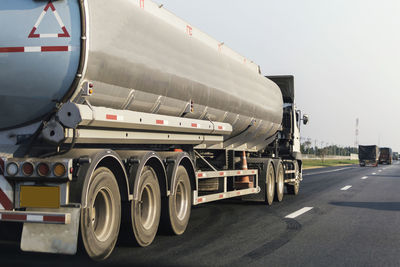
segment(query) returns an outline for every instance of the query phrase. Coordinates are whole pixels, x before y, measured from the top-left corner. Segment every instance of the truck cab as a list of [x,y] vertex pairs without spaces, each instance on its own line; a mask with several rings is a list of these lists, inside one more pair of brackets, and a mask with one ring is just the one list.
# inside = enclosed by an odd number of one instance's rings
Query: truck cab
[[304,114],[302,117],[302,112],[296,108],[295,100],[294,95],[294,76],[290,75],[283,75],[281,76],[267,76],[267,78],[273,81],[278,85],[281,90],[283,98],[283,109],[282,128],[279,133],[279,155],[283,157],[288,159],[292,159],[301,160],[300,141],[300,131],[301,123],[306,124],[308,123],[308,115]]

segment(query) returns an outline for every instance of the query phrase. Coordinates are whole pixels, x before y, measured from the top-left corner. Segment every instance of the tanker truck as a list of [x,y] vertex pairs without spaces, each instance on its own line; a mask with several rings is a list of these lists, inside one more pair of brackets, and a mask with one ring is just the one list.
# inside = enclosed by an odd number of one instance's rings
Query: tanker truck
[[21,225],[20,246],[23,251],[68,254],[75,254],[79,246],[93,260],[103,260],[111,254],[120,235],[130,237],[137,246],[145,247],[152,243],[159,228],[176,235],[183,234],[188,225],[192,206],[230,198],[237,198],[249,201],[263,201],[270,206],[274,201],[282,201],[284,193],[298,195],[302,174],[299,127],[309,119],[295,107],[293,76],[264,77],[259,66],[149,0],[60,0],[56,1],[2,0],[0,4],[0,24],[8,26],[0,28],[0,226],[3,233],[12,225]]

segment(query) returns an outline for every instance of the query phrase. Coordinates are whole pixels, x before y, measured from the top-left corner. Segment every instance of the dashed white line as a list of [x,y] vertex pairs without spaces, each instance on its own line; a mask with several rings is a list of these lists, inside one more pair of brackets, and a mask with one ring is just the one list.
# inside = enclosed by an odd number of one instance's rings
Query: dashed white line
[[368,178],[368,177],[369,176],[365,176],[360,179],[364,180]]
[[376,175],[375,171],[373,174],[372,172],[372,175]]
[[378,170],[378,172],[382,172],[382,170]]
[[293,219],[309,211],[314,208],[312,207],[305,207],[301,209],[286,216],[284,217],[287,218]]
[[351,185],[348,185],[344,187],[339,190],[345,191],[352,187]]

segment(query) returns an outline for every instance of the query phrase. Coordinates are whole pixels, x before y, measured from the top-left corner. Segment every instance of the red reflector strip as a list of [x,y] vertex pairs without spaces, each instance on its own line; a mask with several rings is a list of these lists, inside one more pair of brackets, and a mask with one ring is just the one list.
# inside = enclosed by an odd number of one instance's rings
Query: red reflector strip
[[164,120],[156,120],[156,124],[160,125],[164,125]]
[[222,195],[221,193],[219,196],[220,199],[224,197],[223,193]]
[[218,130],[223,130],[223,126],[218,126]]
[[0,221],[19,222],[40,223],[64,224],[66,224],[71,223],[66,219],[71,215],[67,214],[54,214],[56,215],[48,214],[32,213],[24,212],[24,214],[23,214],[16,212],[10,211],[4,212],[0,211]]
[[202,203],[203,202],[203,198],[198,198],[198,203]]
[[6,211],[7,210],[11,210],[13,209],[13,205],[11,201],[8,196],[4,193],[4,192],[0,187],[0,203]]
[[193,123],[192,122],[191,127],[197,128],[198,126],[198,124],[197,123]]
[[203,173],[198,173],[197,176],[199,178],[203,177]]
[[238,171],[237,174],[240,174],[238,175],[242,174],[242,171]]
[[240,195],[242,193],[239,191],[238,190],[237,195]]
[[0,53],[7,53],[20,52],[24,52],[24,47],[0,47]]
[[253,174],[255,174],[255,171],[250,172]]
[[7,220],[12,221],[26,221],[27,217],[27,215],[19,214],[1,214],[1,219],[7,221]]
[[0,47],[0,53],[11,53],[36,52],[66,52],[71,51],[71,47],[67,46],[39,46],[37,47]]
[[67,46],[42,46],[41,49],[42,52],[64,52],[69,51],[69,47]]
[[220,172],[219,174],[220,176],[224,176],[225,174],[225,172]]
[[54,222],[65,223],[65,216],[56,216],[46,215],[48,216],[43,216],[43,222]]
[[117,115],[106,114],[106,119],[111,120],[117,120],[118,119]]

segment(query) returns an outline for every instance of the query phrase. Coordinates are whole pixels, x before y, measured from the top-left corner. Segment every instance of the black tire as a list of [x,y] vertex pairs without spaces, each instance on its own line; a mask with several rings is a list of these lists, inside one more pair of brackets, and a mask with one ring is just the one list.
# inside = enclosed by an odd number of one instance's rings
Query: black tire
[[272,205],[274,199],[275,187],[275,174],[273,166],[273,164],[269,162],[266,174],[266,202],[268,205]]
[[85,249],[89,257],[98,261],[106,259],[112,252],[117,241],[120,228],[121,216],[121,204],[119,187],[114,175],[108,168],[102,167],[95,170],[92,176],[87,195],[87,201],[88,209],[85,209],[82,213],[80,224],[80,229],[81,239]]
[[286,186],[288,195],[289,194],[294,195],[298,195],[300,186],[299,176],[300,174],[299,167],[297,162],[296,160],[294,164],[295,166],[295,173],[296,181],[294,185],[288,184]]
[[190,218],[192,201],[191,186],[188,174],[184,166],[179,166],[177,171],[176,178],[173,185],[170,186],[174,189],[175,194],[169,196],[166,200],[167,203],[164,204],[165,209],[164,216],[166,216],[163,221],[167,221],[169,228],[170,232],[176,235],[180,235],[184,233],[187,227]]
[[275,196],[275,201],[281,202],[283,200],[284,192],[284,169],[282,164],[280,163],[278,167],[277,173],[276,176]]
[[131,218],[133,231],[137,244],[142,247],[146,247],[152,243],[156,235],[158,229],[161,211],[161,197],[159,184],[156,172],[149,166],[145,166],[142,172],[140,179],[141,181],[138,186],[138,191],[139,193],[138,200],[134,200],[131,205]]
[[299,183],[294,184],[296,185],[292,185],[288,184],[287,186],[287,190],[288,194],[294,195],[298,195],[299,191],[299,187],[300,187]]

